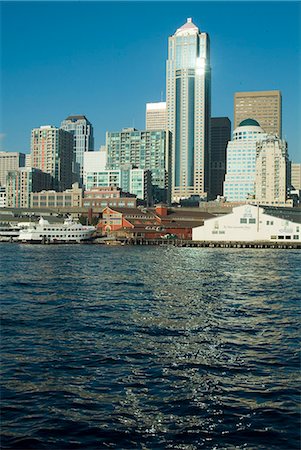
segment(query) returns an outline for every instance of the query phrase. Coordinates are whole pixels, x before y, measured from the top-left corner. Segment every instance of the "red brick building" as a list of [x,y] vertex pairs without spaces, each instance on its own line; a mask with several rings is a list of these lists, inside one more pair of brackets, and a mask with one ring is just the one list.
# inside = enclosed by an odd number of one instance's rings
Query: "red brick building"
[[98,226],[104,235],[113,235],[117,237],[124,237],[131,238],[140,237],[148,239],[152,239],[170,236],[176,237],[180,239],[192,239],[192,228],[202,225],[207,218],[213,217],[213,215],[206,212],[202,212],[197,210],[191,211],[174,208],[168,208],[163,205],[159,205],[154,208],[120,208],[106,207],[102,212],[102,217]]

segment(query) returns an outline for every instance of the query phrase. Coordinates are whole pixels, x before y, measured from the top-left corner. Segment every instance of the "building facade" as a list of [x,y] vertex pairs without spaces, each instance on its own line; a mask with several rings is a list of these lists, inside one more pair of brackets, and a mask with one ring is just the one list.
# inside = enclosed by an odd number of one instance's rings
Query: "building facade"
[[210,186],[210,196],[214,199],[218,196],[223,196],[223,184],[225,179],[226,169],[226,152],[228,141],[232,140],[231,139],[231,123],[228,117],[216,117],[211,119],[211,163]]
[[97,178],[97,173],[106,170],[107,158],[107,151],[94,151],[92,152],[85,152],[83,162],[83,183],[86,188],[87,186],[87,178],[89,174],[89,180]]
[[27,167],[16,170],[9,171],[7,175],[6,192],[6,207],[27,208],[31,206],[31,193],[51,189],[53,185],[53,179],[50,174],[43,172],[39,169]]
[[107,206],[114,207],[136,208],[137,204],[136,196],[132,194],[124,192],[119,188],[112,186],[108,187],[101,187],[93,188],[84,192],[83,206],[87,208],[103,208]]
[[269,135],[257,143],[256,148],[256,164],[255,187],[255,201],[257,204],[278,206],[292,206],[290,201],[288,201],[289,181],[289,161],[286,141],[280,139],[273,135]]
[[241,121],[250,118],[257,121],[265,132],[269,134],[275,134],[281,138],[282,132],[282,98],[281,93],[278,89],[273,91],[242,92],[235,93],[234,100],[234,129],[238,126]]
[[161,130],[153,131],[139,131],[133,128],[126,128],[119,132],[107,132],[106,136],[107,160],[107,168],[111,170],[118,170],[124,166],[129,164],[138,168],[151,171],[154,202],[168,202],[170,196],[168,172],[170,161],[170,136],[169,132]]
[[48,208],[71,207],[82,207],[82,189],[80,188],[78,183],[73,183],[72,188],[62,192],[58,192],[51,190],[44,190],[40,192],[31,192],[31,208]]
[[138,198],[145,201],[149,205],[153,203],[152,192],[152,179],[151,172],[148,170],[133,168],[129,165],[125,165],[117,170],[110,170],[108,169],[97,172],[87,172],[86,186],[86,190],[90,190],[99,187],[120,187],[124,192],[128,192],[135,195]]
[[293,163],[292,161],[290,170],[291,182],[292,188],[299,191],[300,189],[301,191],[301,164],[299,163]]
[[84,115],[74,115],[66,118],[61,124],[61,129],[65,130],[72,134],[73,138],[73,173],[77,176],[80,183],[83,183],[83,179],[84,153],[94,150],[94,143],[93,126]]
[[167,128],[167,121],[166,102],[157,102],[153,103],[147,103],[146,106],[146,130],[151,131],[156,130],[166,130]]
[[208,34],[200,31],[190,17],[185,24],[176,31],[174,35],[170,36],[168,42],[168,57],[166,71],[167,115],[168,129],[172,134],[172,198],[174,202],[195,195],[206,197],[209,189],[210,163],[210,126],[211,92],[210,46]]
[[240,123],[238,127],[234,130],[232,141],[229,141],[227,148],[227,167],[224,185],[224,196],[228,202],[239,202],[254,199],[255,191],[256,156],[256,143],[266,135],[258,122],[252,119],[246,119]]
[[192,240],[197,241],[242,242],[267,241],[280,242],[287,241],[300,242],[301,238],[301,224],[282,217],[271,215],[262,208],[252,205],[243,205],[233,208],[232,213],[206,220],[203,226],[192,229]]
[[25,166],[25,155],[24,153],[16,152],[0,152],[0,186],[5,186],[6,182],[7,172],[11,170],[16,170],[20,168]]
[[72,172],[73,150],[73,136],[68,132],[53,126],[41,126],[41,127],[33,129],[31,135],[31,161],[32,167],[39,169],[44,172],[49,174],[55,179],[55,189],[61,191],[71,187],[72,183]]
[[4,186],[0,186],[0,208],[5,208],[6,206],[6,188]]

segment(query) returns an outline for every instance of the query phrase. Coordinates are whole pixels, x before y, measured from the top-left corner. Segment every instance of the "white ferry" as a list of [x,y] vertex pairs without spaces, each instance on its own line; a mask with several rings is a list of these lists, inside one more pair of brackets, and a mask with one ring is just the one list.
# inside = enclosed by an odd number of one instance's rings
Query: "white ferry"
[[70,218],[66,219],[64,223],[57,223],[51,224],[43,218],[40,218],[39,222],[26,229],[20,231],[18,240],[23,243],[78,243],[88,241],[92,239],[95,232],[96,228],[92,226],[84,226],[81,224],[73,221]]
[[28,227],[32,225],[32,223],[28,222],[21,222],[17,224],[7,223],[0,223],[0,242],[18,242],[18,241],[20,230]]

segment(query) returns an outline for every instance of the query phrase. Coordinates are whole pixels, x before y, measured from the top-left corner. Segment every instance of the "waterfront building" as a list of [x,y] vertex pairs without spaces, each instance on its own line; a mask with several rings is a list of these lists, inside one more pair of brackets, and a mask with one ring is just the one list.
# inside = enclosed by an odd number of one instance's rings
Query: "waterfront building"
[[72,171],[73,149],[73,136],[68,132],[53,126],[48,125],[33,129],[31,135],[31,162],[32,166],[42,171],[51,175],[55,181],[55,190],[64,190],[71,187],[72,183]]
[[206,199],[209,191],[210,161],[210,125],[211,89],[210,47],[208,34],[200,31],[189,17],[186,23],[177,30],[174,35],[170,36],[168,42],[168,56],[166,72],[167,114],[168,129],[172,134],[172,200],[175,201],[197,195]]
[[7,152],[1,151],[0,154],[0,186],[4,186],[6,185],[6,181],[7,173],[9,170],[16,170],[20,168],[25,166],[25,155],[24,153],[16,152]]
[[167,121],[166,102],[156,102],[154,103],[147,103],[146,106],[146,130],[148,131],[165,130],[167,129]]
[[280,90],[273,90],[271,91],[239,92],[235,93],[234,100],[234,129],[238,126],[240,122],[248,118],[251,118],[257,121],[265,132],[269,134],[275,134],[281,138],[282,130],[282,98]]
[[226,167],[226,152],[228,141],[232,140],[231,139],[231,123],[228,117],[215,117],[211,119],[211,163],[210,186],[210,196],[214,199],[218,196],[223,196],[223,184],[225,179]]
[[258,122],[252,119],[246,119],[240,123],[233,133],[233,139],[227,144],[227,167],[224,185],[224,195],[227,201],[238,202],[254,199],[255,192],[254,188],[256,168],[256,143],[266,135]]
[[84,162],[84,153],[89,152],[94,150],[94,145],[93,126],[84,115],[75,115],[67,117],[61,124],[61,129],[65,130],[72,134],[73,138],[73,173],[75,173],[78,178],[78,180],[81,184],[83,182]]
[[275,242],[300,242],[301,238],[301,222],[299,214],[299,221],[293,221],[286,218],[286,214],[275,208],[272,215],[269,210],[253,205],[242,205],[233,208],[232,213],[205,220],[204,225],[193,229],[192,234],[193,241],[198,241],[241,242],[270,241]]
[[53,188],[53,179],[51,175],[35,168],[27,167],[17,169],[15,170],[8,171],[6,185],[6,201],[7,207],[11,207],[26,208],[30,207],[31,201],[31,192],[39,192],[44,189],[47,190]]
[[85,188],[89,189],[87,184],[88,176],[90,181],[95,179],[97,179],[97,173],[101,172],[106,170],[107,158],[107,154],[106,150],[100,150],[102,151],[85,152],[83,158],[83,183]]
[[106,132],[107,163],[107,169],[114,170],[119,170],[125,165],[129,164],[138,168],[151,171],[153,190],[154,202],[168,202],[170,197],[168,179],[168,171],[170,160],[170,136],[169,132],[163,130],[151,131],[139,131],[134,128],[125,128],[120,132]]
[[293,163],[292,161],[290,171],[291,169],[291,184],[294,190],[301,190],[301,164],[299,163]]
[[206,212],[181,210],[177,209],[167,208],[166,205],[159,204],[152,208],[119,208],[107,207],[102,212],[102,219],[99,224],[102,233],[109,234],[113,234],[118,237],[133,238],[158,239],[164,238],[172,236],[181,239],[191,239],[192,235],[192,229],[204,223],[204,219],[213,216]]
[[256,164],[255,187],[255,202],[258,204],[280,206],[292,206],[292,200],[288,201],[289,183],[289,164],[287,146],[286,141],[280,139],[273,135],[269,135],[256,144]]
[[5,208],[6,206],[6,190],[5,186],[0,186],[0,208]]
[[90,190],[87,190],[84,192],[83,205],[86,208],[103,208],[107,206],[114,207],[136,208],[137,202],[136,195],[127,192],[123,192],[119,187],[111,186],[106,187],[95,187]]
[[78,183],[74,183],[71,189],[68,189],[62,192],[57,192],[53,190],[43,190],[40,192],[31,192],[31,208],[49,208],[72,207],[82,207],[82,198],[83,192]]

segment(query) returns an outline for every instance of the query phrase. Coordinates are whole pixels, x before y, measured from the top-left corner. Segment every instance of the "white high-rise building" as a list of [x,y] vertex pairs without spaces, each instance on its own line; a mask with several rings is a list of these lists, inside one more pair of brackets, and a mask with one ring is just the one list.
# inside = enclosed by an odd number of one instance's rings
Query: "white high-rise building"
[[286,142],[273,135],[269,135],[257,143],[256,150],[256,165],[255,188],[255,200],[258,204],[278,206],[291,206],[289,201],[287,201],[289,164],[287,146]]
[[157,102],[155,103],[147,103],[146,106],[146,130],[166,130],[167,128],[166,102]]
[[177,30],[174,35],[170,36],[168,42],[168,57],[166,70],[167,116],[168,129],[172,134],[172,199],[175,201],[195,195],[206,197],[209,189],[210,145],[210,114],[211,92],[210,46],[208,34],[200,31],[189,17],[186,23]]
[[263,129],[259,126],[258,122],[252,119],[246,119],[240,123],[233,133],[233,140],[228,142],[227,151],[227,168],[224,185],[224,195],[227,201],[238,202],[254,199],[255,190],[254,192],[256,165],[256,143],[261,139],[266,136]]
[[88,177],[90,181],[95,179],[96,182],[97,178],[97,174],[105,170],[107,162],[107,152],[103,150],[99,151],[89,152],[84,152],[83,159],[83,183],[86,188],[88,183]]

